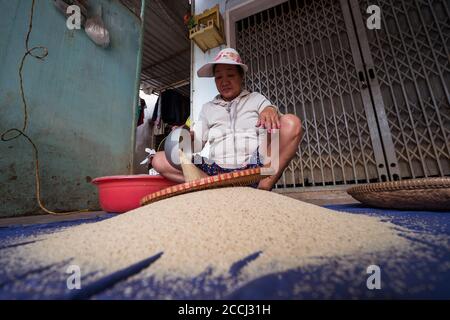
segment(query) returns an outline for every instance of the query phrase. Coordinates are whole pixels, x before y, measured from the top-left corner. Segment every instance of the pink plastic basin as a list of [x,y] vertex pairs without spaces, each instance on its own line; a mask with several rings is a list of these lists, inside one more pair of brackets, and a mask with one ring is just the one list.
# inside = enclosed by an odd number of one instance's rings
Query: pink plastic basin
[[149,194],[171,186],[178,183],[169,180],[159,175],[155,176],[143,175],[122,175],[120,176],[111,176],[101,177],[91,180],[93,184],[97,185],[99,193],[99,202],[103,211],[117,213],[122,213],[140,207],[140,200],[145,196]]

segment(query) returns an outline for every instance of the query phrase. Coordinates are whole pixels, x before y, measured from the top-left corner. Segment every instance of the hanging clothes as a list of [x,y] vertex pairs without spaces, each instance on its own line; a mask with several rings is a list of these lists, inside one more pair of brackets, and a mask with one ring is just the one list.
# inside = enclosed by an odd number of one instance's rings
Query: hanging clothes
[[160,120],[157,125],[156,121],[153,126],[153,134],[156,135],[161,135],[165,133],[165,128],[166,124],[161,120]]
[[153,129],[153,134],[156,136],[162,134],[164,134],[164,129],[165,125],[164,122],[161,117],[162,99],[160,95],[158,99],[156,102],[155,108],[155,112],[153,112],[153,117],[155,117],[155,119],[151,118],[154,122]]
[[177,91],[171,89],[165,91],[161,93],[160,97],[161,101],[161,117],[164,122],[170,125],[183,125],[189,116],[190,112],[190,103],[189,98],[185,97]]
[[137,126],[139,126],[143,124],[144,123],[144,119],[146,104],[144,99],[140,98],[140,103],[137,108],[137,113],[136,117],[137,121]]

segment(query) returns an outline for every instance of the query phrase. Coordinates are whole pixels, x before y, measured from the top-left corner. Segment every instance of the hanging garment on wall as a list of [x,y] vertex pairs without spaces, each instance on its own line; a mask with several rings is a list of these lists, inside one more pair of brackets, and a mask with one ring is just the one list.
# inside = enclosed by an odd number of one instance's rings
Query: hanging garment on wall
[[152,116],[152,121],[156,121],[159,116],[160,119],[161,115],[161,107],[162,99],[161,94],[158,98],[156,103],[155,104],[154,110]]
[[185,124],[187,120],[190,116],[190,101],[189,97],[182,96],[182,100],[180,116],[181,116],[179,123],[181,124]]
[[146,106],[145,102],[146,101],[141,98],[140,100],[140,104],[137,107],[137,117],[136,115],[137,121],[137,126],[139,126],[144,123],[144,118]]
[[184,124],[188,117],[190,112],[189,103],[189,98],[185,97],[177,91],[171,89],[161,93],[161,117],[165,123],[172,125],[180,125]]
[[143,124],[144,122],[144,110],[146,109],[141,107],[139,114],[138,122],[137,125],[139,126]]
[[153,125],[153,134],[156,135],[161,135],[165,133],[165,128],[166,124],[161,120],[158,122],[155,121]]

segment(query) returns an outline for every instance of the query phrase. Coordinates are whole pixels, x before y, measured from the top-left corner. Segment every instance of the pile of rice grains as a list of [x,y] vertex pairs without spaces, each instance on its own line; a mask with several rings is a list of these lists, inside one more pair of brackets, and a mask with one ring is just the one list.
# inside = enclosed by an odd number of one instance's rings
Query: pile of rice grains
[[[80,266],[83,286],[158,254],[163,253],[153,263],[128,278],[125,285],[120,283],[115,286],[115,297],[128,298],[151,298],[162,299],[198,297],[203,298],[223,298],[255,280],[265,276],[272,277],[277,281],[291,272],[302,282],[290,284],[288,298],[295,297],[325,298],[336,296],[336,284],[347,281],[344,297],[357,297],[366,288],[367,266],[380,263],[379,257],[384,257],[383,267],[390,268],[390,285],[394,295],[414,288],[406,288],[401,276],[406,268],[401,259],[417,259],[417,264],[406,272],[420,280],[421,274],[430,272],[420,263],[433,258],[423,241],[415,241],[411,238],[425,237],[430,242],[439,242],[448,248],[448,239],[433,238],[429,235],[422,235],[371,216],[338,212],[303,202],[271,192],[242,187],[236,187],[201,191],[165,199],[112,218],[94,223],[88,223],[37,236],[33,239],[27,238],[31,243],[3,250],[1,261],[3,275],[27,273],[27,270],[59,266],[61,280],[69,275],[65,272],[68,265]],[[45,283],[38,285],[34,282],[33,290],[51,291]],[[25,290],[15,288],[12,281],[10,290]],[[59,277],[46,276],[53,281]]]

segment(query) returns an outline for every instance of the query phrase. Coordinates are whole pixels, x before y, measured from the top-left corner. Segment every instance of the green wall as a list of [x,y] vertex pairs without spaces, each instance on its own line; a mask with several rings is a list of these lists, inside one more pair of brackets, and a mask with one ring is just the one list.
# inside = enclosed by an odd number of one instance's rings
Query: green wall
[[[50,210],[70,210],[88,208],[98,208],[97,189],[89,182],[92,178],[108,175],[129,174],[132,167],[135,125],[135,108],[139,81],[141,46],[141,21],[116,0],[89,0],[90,4],[102,4],[104,21],[110,33],[111,45],[106,49],[96,46],[87,36],[83,30],[67,30],[65,18],[54,6],[52,0],[36,0],[30,47],[40,45],[48,48],[48,57],[42,61],[28,57],[25,64],[23,75],[29,115],[27,133],[32,138],[39,150],[42,200]],[[0,0],[0,133],[12,127],[21,128],[23,120],[18,71],[21,59],[25,51],[25,43],[32,0]],[[7,142],[0,141],[0,217],[19,215],[38,212],[34,183],[34,164],[32,148],[24,137]]]

